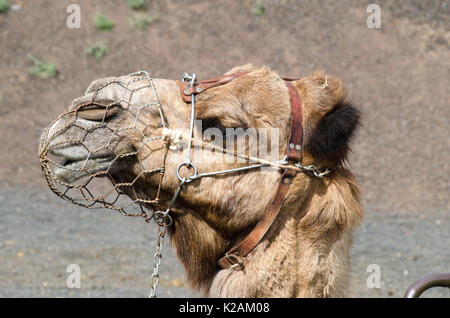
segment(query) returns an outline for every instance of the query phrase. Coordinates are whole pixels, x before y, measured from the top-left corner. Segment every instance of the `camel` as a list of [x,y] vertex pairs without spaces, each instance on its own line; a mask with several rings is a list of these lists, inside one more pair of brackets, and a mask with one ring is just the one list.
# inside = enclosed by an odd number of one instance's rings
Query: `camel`
[[[352,231],[363,221],[359,185],[347,166],[349,144],[359,123],[360,111],[347,101],[346,89],[338,78],[327,75],[322,71],[316,71],[312,75],[291,82],[301,97],[303,110],[302,165],[313,165],[322,170],[330,167],[332,173],[322,178],[316,178],[304,173],[296,173],[277,217],[258,244],[243,258],[244,268],[222,268],[217,265],[218,260],[234,245],[244,238],[263,216],[276,192],[281,176],[279,169],[264,171],[257,169],[195,180],[182,189],[173,207],[173,223],[169,228],[171,242],[185,268],[189,285],[208,297],[345,297],[349,280]],[[62,166],[79,167],[84,160],[90,173],[97,174],[109,168],[108,175],[114,183],[140,179],[127,194],[150,198],[157,193],[161,196],[157,204],[164,211],[181,183],[176,174],[178,164],[186,159],[187,145],[167,148],[166,129],[188,131],[190,123],[191,108],[183,99],[176,81],[164,79],[152,79],[152,90],[146,77],[139,73],[125,76],[101,79],[93,82],[82,97],[75,99],[69,109],[45,130],[40,140],[40,152],[48,151],[63,159]],[[234,127],[279,129],[279,154],[282,158],[287,148],[290,131],[291,105],[288,88],[278,74],[267,67],[245,65],[234,68],[225,74],[247,73],[223,85],[211,88],[196,97],[195,119],[202,121],[206,128],[224,129]],[[85,140],[86,147],[96,149],[95,155],[88,154],[85,148],[69,143],[81,133],[67,127],[73,122],[86,126],[107,122],[110,130],[97,130],[92,137]],[[196,166],[200,172],[217,171],[232,167],[239,167],[243,164],[215,161],[213,153]],[[76,173],[55,168],[52,175],[62,183],[69,183],[81,177]],[[164,178],[159,174],[141,175],[143,167],[158,170],[164,156]],[[160,107],[131,108],[148,104],[156,91]],[[131,103],[123,102],[129,87],[138,88],[132,96],[128,96]],[[141,151],[143,138],[153,138],[151,146]],[[140,132],[119,129],[131,125],[138,127]],[[129,154],[114,162],[112,157],[125,153]],[[107,132],[112,130],[116,132],[113,139]]]

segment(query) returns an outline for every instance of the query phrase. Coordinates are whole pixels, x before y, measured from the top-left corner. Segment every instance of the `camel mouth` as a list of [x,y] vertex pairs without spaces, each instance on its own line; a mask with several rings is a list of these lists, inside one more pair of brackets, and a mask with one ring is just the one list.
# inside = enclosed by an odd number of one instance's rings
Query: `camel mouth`
[[79,159],[63,158],[61,162],[55,166],[53,173],[55,179],[61,182],[68,183],[72,183],[78,180],[88,176],[97,177],[104,177],[110,172],[114,162],[114,158],[110,156],[108,157],[87,158]]

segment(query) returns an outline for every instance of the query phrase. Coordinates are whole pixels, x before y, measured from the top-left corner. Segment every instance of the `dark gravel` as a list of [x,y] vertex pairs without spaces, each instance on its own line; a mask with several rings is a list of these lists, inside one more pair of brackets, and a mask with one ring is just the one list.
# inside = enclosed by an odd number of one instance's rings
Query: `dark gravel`
[[[107,211],[90,211],[73,206],[57,198],[47,191],[15,189],[0,192],[0,213],[2,220],[0,224],[0,297],[146,297],[149,293],[152,258],[155,248],[156,226],[135,218],[129,218]],[[353,261],[353,275],[349,297],[401,297],[409,285],[422,276],[432,273],[449,271],[450,255],[446,247],[450,246],[449,218],[447,213],[416,215],[401,214],[381,215],[369,211],[363,227],[357,231],[352,253]],[[165,297],[199,297],[186,286],[184,270],[174,254],[170,244],[165,244],[159,295]],[[81,267],[82,280],[80,289],[69,289],[66,285],[67,276],[66,269],[69,264],[77,264]],[[378,264],[381,268],[381,289],[370,289],[366,287],[367,274],[366,269],[369,264]],[[450,297],[450,291],[442,289],[434,289],[423,296]]]

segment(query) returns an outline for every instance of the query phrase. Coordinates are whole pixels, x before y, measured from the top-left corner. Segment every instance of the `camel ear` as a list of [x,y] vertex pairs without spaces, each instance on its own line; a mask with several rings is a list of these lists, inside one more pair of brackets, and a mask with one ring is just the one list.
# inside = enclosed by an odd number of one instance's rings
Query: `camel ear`
[[315,157],[319,159],[340,163],[345,159],[349,150],[349,142],[353,135],[355,130],[359,124],[360,116],[360,112],[357,108],[346,102],[340,102],[330,111],[325,114],[319,121],[313,132],[306,141],[305,148]]

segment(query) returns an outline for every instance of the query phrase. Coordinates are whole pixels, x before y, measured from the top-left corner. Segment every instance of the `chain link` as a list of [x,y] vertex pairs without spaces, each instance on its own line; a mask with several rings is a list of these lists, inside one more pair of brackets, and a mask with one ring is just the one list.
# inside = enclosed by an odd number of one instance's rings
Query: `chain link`
[[159,271],[162,260],[162,250],[164,242],[164,240],[167,230],[167,226],[164,224],[163,226],[159,226],[159,232],[158,236],[156,252],[154,254],[154,266],[153,273],[151,277],[151,284],[152,282],[151,291],[149,297],[150,298],[155,298],[157,297],[156,293],[159,282]]
[[307,174],[318,178],[322,178],[330,174],[332,170],[329,168],[323,171],[320,171],[316,166],[312,165],[305,166],[299,163],[295,164],[295,166],[296,166],[301,169],[301,170]]
[[[154,270],[152,276],[152,285],[149,297],[152,298],[156,298],[156,292],[159,282],[159,270],[162,259],[162,249],[167,228],[171,226],[173,222],[171,215],[170,217],[171,208],[175,202],[181,191],[184,184],[192,180],[188,179],[180,177],[180,169],[184,166],[194,168],[194,176],[197,176],[197,169],[191,160],[191,143],[189,140],[187,152],[187,161],[179,165],[177,169],[177,176],[180,181],[179,186],[168,206],[166,212],[158,211],[154,213],[154,220],[159,226],[159,232],[156,251],[154,255]],[[192,97],[190,127],[190,136],[192,139],[195,114],[195,98],[193,94]],[[186,82],[190,81],[190,87],[192,87],[197,78],[194,72],[191,76],[184,72],[182,80]]]
[[[180,177],[180,169],[184,166],[194,168],[194,176],[197,176],[197,168],[191,161],[191,143],[189,140],[187,152],[187,161],[179,165],[177,169],[177,176],[180,181],[178,188],[169,204],[166,212],[158,211],[154,213],[154,220],[159,226],[159,231],[156,251],[154,255],[154,269],[151,277],[152,281],[152,286],[149,298],[157,298],[156,292],[159,282],[159,270],[162,260],[162,249],[167,228],[171,226],[174,221],[170,215],[171,209],[182,189],[184,184],[192,180]],[[192,139],[195,111],[195,98],[192,94],[190,129],[190,136]],[[190,82],[190,86],[191,88],[196,79],[195,72],[190,76],[186,73],[184,73],[182,80]]]

